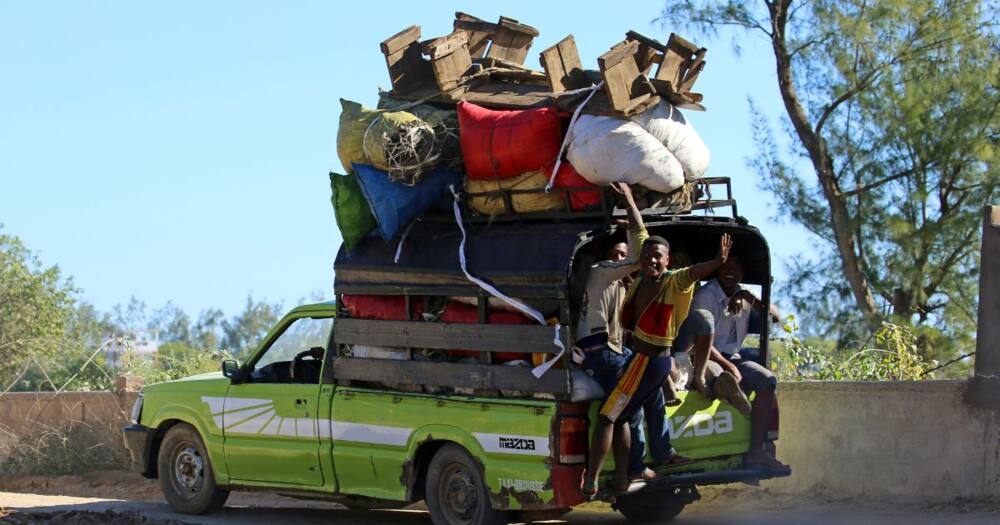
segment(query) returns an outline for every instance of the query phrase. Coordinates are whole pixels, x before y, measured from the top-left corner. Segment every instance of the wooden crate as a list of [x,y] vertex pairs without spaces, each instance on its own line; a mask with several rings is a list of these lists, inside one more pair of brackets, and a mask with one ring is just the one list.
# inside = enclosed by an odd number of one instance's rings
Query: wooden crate
[[639,45],[638,41],[623,41],[598,58],[598,63],[604,82],[604,90],[611,108],[625,116],[640,112],[659,101],[654,89],[647,78],[639,69],[636,63],[635,56]]
[[543,50],[540,54],[540,62],[543,68],[551,90],[554,93],[573,90],[589,86],[590,82],[583,68],[573,35],[569,35],[555,45]]
[[472,66],[467,37],[465,31],[454,31],[448,35],[434,39],[423,44],[423,50],[430,58],[431,67],[433,71],[436,84],[439,90],[446,91],[458,87],[460,79],[469,73]]
[[433,78],[430,64],[423,58],[419,41],[421,34],[420,26],[413,25],[388,38],[379,45],[385,58],[393,90],[399,93],[413,92],[433,82]]

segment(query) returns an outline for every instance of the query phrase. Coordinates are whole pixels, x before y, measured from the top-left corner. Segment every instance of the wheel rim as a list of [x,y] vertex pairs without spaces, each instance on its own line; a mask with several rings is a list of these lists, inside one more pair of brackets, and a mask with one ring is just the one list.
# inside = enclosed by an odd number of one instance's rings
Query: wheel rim
[[476,479],[472,472],[463,465],[455,463],[448,466],[444,471],[439,479],[438,492],[441,496],[441,509],[446,516],[448,523],[464,524],[474,522],[481,504],[480,493]]
[[177,444],[174,450],[173,472],[171,480],[177,494],[186,499],[193,499],[200,492],[204,482],[204,461],[201,455],[193,443],[186,442]]

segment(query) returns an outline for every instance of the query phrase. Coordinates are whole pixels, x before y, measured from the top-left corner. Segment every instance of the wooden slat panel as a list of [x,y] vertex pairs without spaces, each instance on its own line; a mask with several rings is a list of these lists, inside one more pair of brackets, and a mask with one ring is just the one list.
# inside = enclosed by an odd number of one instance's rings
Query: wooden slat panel
[[[477,285],[459,286],[437,285],[432,284],[420,285],[415,285],[407,283],[399,283],[370,281],[365,283],[345,283],[337,285],[337,290],[346,294],[397,295],[404,295],[408,294],[426,296],[436,295],[447,296],[476,296],[480,291]],[[504,291],[523,299],[551,299],[556,300],[565,298],[564,287],[562,283],[547,283],[539,286],[531,286],[525,285],[503,287]],[[476,217],[475,223],[487,223],[491,217]],[[559,217],[540,217],[546,219],[550,219]],[[594,213],[593,217],[600,217]]]
[[363,381],[372,381],[384,383],[446,386],[482,390],[516,390],[535,393],[549,393],[564,397],[570,393],[569,373],[564,369],[552,369],[540,378],[535,378],[528,367],[412,361],[402,361],[339,357],[333,361],[333,375],[336,380]]
[[661,53],[665,51],[665,47],[662,43],[633,31],[626,32],[626,39],[630,41],[633,40],[639,42],[635,58],[638,67],[644,74],[648,74],[654,64],[660,63],[662,59]]
[[381,43],[380,48],[385,57],[391,84],[396,92],[409,92],[432,82],[432,72],[429,64],[422,56],[419,41],[421,31],[419,26],[411,26]]
[[489,49],[486,56],[490,58],[497,58],[520,64],[523,64],[535,36],[539,34],[536,29],[508,18],[501,17]]
[[589,83],[585,75],[573,35],[569,35],[557,44],[541,52],[540,61],[547,76],[552,92],[566,91],[586,87]]
[[[369,320],[344,318],[335,322],[335,339],[338,344],[362,344],[378,346],[446,349],[463,349],[490,352],[558,353],[559,349],[553,343],[553,330],[552,326],[531,325],[467,324]],[[568,346],[568,340],[563,329],[563,343]]]
[[605,82],[604,90],[613,109],[627,115],[637,112],[638,109],[647,107],[649,101],[658,99],[644,74],[638,68],[635,58],[639,45],[638,41],[632,40],[619,43],[610,50],[598,58],[599,67]]
[[468,72],[472,64],[469,52],[467,36],[464,31],[456,31],[448,35],[433,40],[423,45],[423,51],[430,56],[436,82],[439,89],[448,90],[457,86],[458,80]]
[[488,23],[474,16],[461,12],[456,12],[452,30],[460,30],[465,31],[468,41],[470,56],[473,58],[480,58],[484,57],[490,42],[491,37],[495,30],[496,24]]

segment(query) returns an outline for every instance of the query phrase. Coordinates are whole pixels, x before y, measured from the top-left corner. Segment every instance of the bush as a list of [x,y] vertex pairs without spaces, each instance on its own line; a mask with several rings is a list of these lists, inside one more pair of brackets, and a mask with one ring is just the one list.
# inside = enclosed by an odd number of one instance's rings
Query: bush
[[836,351],[829,342],[815,339],[801,339],[795,316],[790,314],[782,328],[788,337],[774,345],[772,365],[780,380],[838,380],[861,381],[920,380],[937,365],[937,361],[927,361],[919,354],[914,335],[907,327],[885,322],[853,351],[846,349]]
[[130,459],[118,427],[96,427],[80,422],[72,422],[64,427],[56,429],[41,429],[23,434],[11,447],[7,455],[0,464],[0,472],[7,474],[26,474],[49,475],[74,474],[94,470],[120,470],[129,468]]

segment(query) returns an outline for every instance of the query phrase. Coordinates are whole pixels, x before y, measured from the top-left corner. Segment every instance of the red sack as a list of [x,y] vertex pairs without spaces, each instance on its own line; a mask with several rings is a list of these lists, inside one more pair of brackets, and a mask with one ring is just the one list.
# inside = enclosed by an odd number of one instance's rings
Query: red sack
[[[344,294],[342,298],[342,304],[350,313],[352,318],[361,319],[407,321],[404,296],[376,295],[352,295]],[[422,315],[423,301],[418,299],[411,299],[411,312],[414,319]]]
[[559,154],[564,133],[563,124],[556,108],[549,107],[529,110],[495,111],[463,101],[458,103],[458,114],[461,147],[468,179],[487,180],[513,177],[527,172],[540,170],[546,165],[554,162]]
[[[561,163],[553,184],[554,188],[571,188],[590,187],[599,188],[579,175],[569,162],[565,161]],[[570,192],[570,206],[573,211],[584,211],[589,209],[600,208],[603,194],[599,191],[576,191]],[[551,176],[551,165],[546,173]]]
[[[450,323],[473,324],[478,323],[477,307],[449,301],[445,306],[441,319],[442,322]],[[487,320],[488,324],[533,324],[533,320],[518,312],[500,311],[490,311]],[[493,352],[493,362],[503,362],[517,360],[531,361],[531,353],[509,352]],[[447,350],[448,354],[453,357],[478,356],[481,352],[469,350]]]

